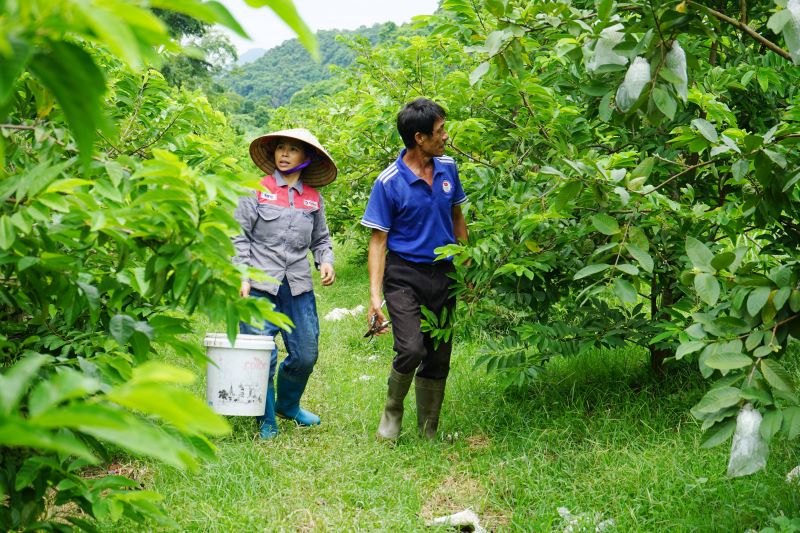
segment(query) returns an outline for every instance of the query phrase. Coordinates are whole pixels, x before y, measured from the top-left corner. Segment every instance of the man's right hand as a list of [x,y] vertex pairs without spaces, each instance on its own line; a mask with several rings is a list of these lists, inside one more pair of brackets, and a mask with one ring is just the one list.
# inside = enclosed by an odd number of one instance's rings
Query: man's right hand
[[[367,315],[368,326],[371,328],[374,324],[382,324],[387,321],[382,309],[382,301],[380,300],[371,299]],[[381,335],[388,332],[388,326],[387,326],[375,332],[375,335]]]
[[249,295],[250,289],[251,287],[249,281],[243,281],[241,282],[240,291],[240,295],[243,297],[248,297]]

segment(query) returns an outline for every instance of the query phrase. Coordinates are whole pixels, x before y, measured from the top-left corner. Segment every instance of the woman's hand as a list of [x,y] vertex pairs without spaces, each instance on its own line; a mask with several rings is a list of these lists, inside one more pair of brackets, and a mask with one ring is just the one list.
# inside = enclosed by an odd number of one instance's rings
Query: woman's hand
[[324,286],[329,286],[333,284],[335,280],[335,272],[332,264],[328,263],[322,263],[320,267],[321,284]]
[[248,297],[249,295],[250,289],[251,287],[249,281],[243,281],[241,282],[240,291],[240,295],[243,297]]

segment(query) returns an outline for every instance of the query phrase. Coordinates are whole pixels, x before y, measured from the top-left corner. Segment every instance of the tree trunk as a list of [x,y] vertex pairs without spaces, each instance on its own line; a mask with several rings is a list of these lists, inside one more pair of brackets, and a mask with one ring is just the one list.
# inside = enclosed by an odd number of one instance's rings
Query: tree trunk
[[[662,278],[665,274],[659,278],[658,274],[654,274],[651,291],[651,320],[654,321],[663,318],[667,315],[662,313],[663,309],[669,308],[674,302],[674,298],[670,281],[672,280]],[[651,371],[659,375],[663,375],[664,371],[663,364],[666,358],[672,355],[672,351],[668,349],[658,348],[652,344],[649,349],[650,353],[650,361]],[[660,295],[660,306],[658,300]]]

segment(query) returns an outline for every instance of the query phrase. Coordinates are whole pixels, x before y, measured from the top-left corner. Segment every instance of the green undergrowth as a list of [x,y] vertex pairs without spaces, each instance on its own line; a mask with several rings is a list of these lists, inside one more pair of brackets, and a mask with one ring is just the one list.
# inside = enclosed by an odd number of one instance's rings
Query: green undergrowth
[[[707,450],[699,447],[701,432],[688,410],[704,393],[697,369],[687,365],[671,367],[662,379],[650,375],[646,353],[634,349],[590,353],[584,357],[552,360],[536,385],[522,390],[501,390],[494,377],[472,367],[480,345],[457,338],[440,427],[440,440],[432,444],[416,438],[413,390],[407,399],[404,431],[397,445],[378,444],[374,437],[385,395],[385,381],[392,355],[389,335],[369,343],[362,337],[367,325],[363,316],[332,322],[321,320],[321,355],[302,404],[322,417],[322,426],[304,429],[282,420],[278,438],[264,443],[256,439],[256,424],[253,418],[230,417],[233,433],[217,441],[218,458],[191,474],[157,464],[136,463],[145,487],[164,494],[164,504],[182,531],[424,531],[427,520],[470,508],[478,514],[484,527],[496,531],[562,531],[568,526],[557,510],[560,506],[590,518],[590,531],[602,520],[613,519],[613,531],[738,531],[768,527],[776,516],[800,516],[800,501],[796,488],[784,482],[786,473],[800,463],[800,455],[790,443],[773,442],[767,470],[740,480],[725,477],[730,444]],[[350,308],[368,303],[367,267],[340,249],[335,287],[316,289],[320,318],[336,307]],[[144,525],[127,523],[120,529],[139,532]],[[165,354],[170,362],[186,365],[186,360]],[[204,394],[203,383],[196,384],[197,395]],[[198,343],[205,332],[197,331]]]

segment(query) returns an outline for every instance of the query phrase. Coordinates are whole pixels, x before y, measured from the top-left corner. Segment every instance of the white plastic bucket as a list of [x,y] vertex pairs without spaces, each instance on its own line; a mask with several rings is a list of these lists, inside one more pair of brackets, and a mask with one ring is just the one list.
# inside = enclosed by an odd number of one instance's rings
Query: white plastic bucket
[[238,335],[232,347],[225,333],[208,333],[204,341],[207,355],[210,361],[207,365],[207,403],[217,414],[236,416],[262,416],[265,408],[267,385],[270,366],[271,353],[275,346],[273,337],[256,335]]

